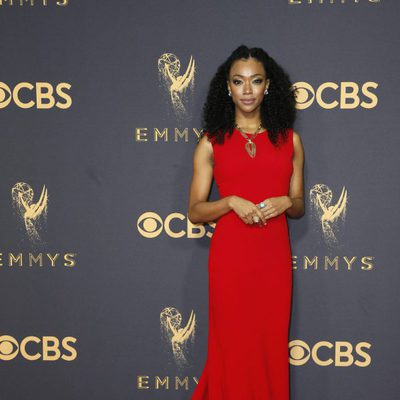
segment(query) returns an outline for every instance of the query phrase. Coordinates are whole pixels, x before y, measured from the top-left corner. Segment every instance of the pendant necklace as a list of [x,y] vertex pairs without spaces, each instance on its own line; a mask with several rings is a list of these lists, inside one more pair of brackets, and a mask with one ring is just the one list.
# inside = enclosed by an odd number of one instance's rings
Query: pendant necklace
[[235,127],[238,129],[241,134],[247,141],[245,145],[245,148],[247,152],[251,158],[254,158],[256,154],[256,146],[254,142],[253,141],[256,136],[257,136],[259,128],[260,130],[262,126],[261,122],[260,124],[256,131],[252,134],[250,138],[247,136],[245,132],[243,132],[241,128],[235,123]]

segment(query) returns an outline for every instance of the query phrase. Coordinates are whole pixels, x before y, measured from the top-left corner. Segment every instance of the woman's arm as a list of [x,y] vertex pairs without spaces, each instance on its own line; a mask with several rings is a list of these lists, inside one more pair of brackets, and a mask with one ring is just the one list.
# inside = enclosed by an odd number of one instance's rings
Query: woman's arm
[[287,208],[285,212],[289,217],[294,218],[299,218],[303,216],[305,212],[304,207],[304,150],[300,135],[293,130],[294,157],[293,155],[293,171],[290,183],[289,196],[288,196],[291,201],[291,207]]
[[193,175],[189,194],[188,217],[191,222],[195,224],[200,223],[214,221],[223,215],[232,210],[231,200],[233,196],[229,196],[215,201],[207,201],[211,188],[213,176],[213,151],[211,142],[209,142],[208,138],[205,134],[198,143],[195,149],[193,157]]

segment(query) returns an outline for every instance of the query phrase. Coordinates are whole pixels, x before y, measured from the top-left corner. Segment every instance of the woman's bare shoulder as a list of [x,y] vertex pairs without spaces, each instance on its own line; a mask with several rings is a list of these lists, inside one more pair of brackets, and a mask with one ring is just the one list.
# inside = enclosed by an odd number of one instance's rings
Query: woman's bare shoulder
[[195,157],[211,159],[211,162],[213,159],[213,148],[212,143],[210,139],[207,134],[203,134],[198,140],[195,151]]

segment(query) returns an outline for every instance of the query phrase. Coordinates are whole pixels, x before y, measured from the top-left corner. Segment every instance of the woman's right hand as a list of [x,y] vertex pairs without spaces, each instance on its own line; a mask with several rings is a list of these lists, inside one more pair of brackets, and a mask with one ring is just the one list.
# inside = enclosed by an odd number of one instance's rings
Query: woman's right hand
[[257,206],[257,205],[250,201],[245,199],[238,196],[232,195],[230,201],[230,206],[233,211],[239,216],[244,223],[249,224],[254,224],[253,216],[258,216],[259,220],[258,224],[267,224],[267,221],[264,215],[261,211]]

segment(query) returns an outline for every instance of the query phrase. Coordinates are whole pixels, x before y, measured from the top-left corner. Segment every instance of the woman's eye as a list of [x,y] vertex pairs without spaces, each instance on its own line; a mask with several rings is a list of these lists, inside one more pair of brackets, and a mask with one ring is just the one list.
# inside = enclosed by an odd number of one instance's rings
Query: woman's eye
[[[231,82],[233,82],[233,84],[237,85],[241,83],[242,83],[242,81],[235,79]],[[257,79],[253,81],[253,83],[260,84],[261,84],[263,80],[261,79]]]

